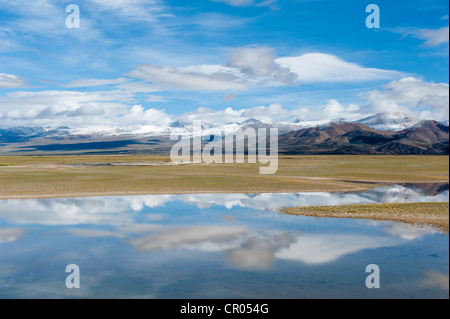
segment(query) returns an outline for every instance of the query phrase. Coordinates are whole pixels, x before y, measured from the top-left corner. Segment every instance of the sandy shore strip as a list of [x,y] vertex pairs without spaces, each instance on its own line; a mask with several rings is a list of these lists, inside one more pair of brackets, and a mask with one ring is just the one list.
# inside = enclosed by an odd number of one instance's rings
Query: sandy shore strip
[[332,206],[310,207],[295,207],[282,209],[282,212],[288,214],[324,218],[345,218],[390,221],[395,221],[418,225],[430,225],[446,233],[449,233],[449,203],[403,203],[399,204],[377,204],[355,205]]

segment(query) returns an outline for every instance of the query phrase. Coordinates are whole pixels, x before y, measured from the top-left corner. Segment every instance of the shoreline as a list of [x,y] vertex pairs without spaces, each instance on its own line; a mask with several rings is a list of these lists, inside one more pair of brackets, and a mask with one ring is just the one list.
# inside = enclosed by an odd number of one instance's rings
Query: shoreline
[[169,192],[171,191],[155,192],[125,192],[127,191],[119,192],[103,192],[71,194],[56,194],[14,195],[0,195],[0,200],[29,199],[47,199],[70,198],[79,198],[102,197],[112,197],[135,196],[173,195],[206,194],[245,194],[249,195],[258,194],[287,194],[310,193],[327,193],[340,194],[353,193],[355,194],[367,191],[381,185],[375,185],[374,187],[351,189],[341,191],[335,190],[324,191],[322,190],[315,190],[295,191],[289,190],[269,191],[271,190],[263,191],[264,190],[250,192],[236,191],[200,191],[190,190]]
[[338,190],[333,188],[327,189],[302,189],[297,191],[290,189],[279,189],[275,190],[267,189],[256,189],[252,191],[238,190],[180,190],[172,191],[168,190],[152,191],[132,191],[134,190],[114,191],[82,192],[78,193],[57,193],[51,194],[47,193],[35,194],[16,194],[6,195],[0,194],[0,200],[29,199],[46,199],[69,198],[111,197],[136,196],[170,195],[208,194],[245,194],[249,195],[258,194],[299,194],[303,193],[307,194],[316,193],[345,194],[356,194],[371,190],[378,187],[391,186],[395,185],[411,187],[415,185],[434,185],[440,184],[445,185],[449,182],[425,182],[421,181],[410,183],[381,182],[355,181],[348,182],[349,183],[366,185],[362,187],[356,187]]
[[304,207],[294,207],[282,209],[279,212],[290,215],[324,218],[339,218],[401,222],[408,224],[417,226],[424,225],[429,225],[446,234],[449,233],[449,202],[439,202],[437,203],[412,203],[390,204],[376,204],[352,205],[330,206]]

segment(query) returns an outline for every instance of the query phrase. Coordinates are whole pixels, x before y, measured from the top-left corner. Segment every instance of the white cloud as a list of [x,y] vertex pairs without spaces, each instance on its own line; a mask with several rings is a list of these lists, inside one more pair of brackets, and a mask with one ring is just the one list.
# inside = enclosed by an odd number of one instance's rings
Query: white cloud
[[16,41],[19,37],[15,31],[10,28],[0,26],[0,52],[3,51],[12,51],[20,49],[24,48]]
[[131,239],[130,242],[138,251],[150,251],[170,249],[181,248],[187,248],[205,243],[220,243],[229,241],[237,238],[237,236],[244,234],[247,227],[208,226],[192,226],[175,229],[168,231],[145,236],[140,238]]
[[130,79],[123,78],[120,78],[116,79],[94,79],[78,80],[72,81],[63,86],[69,88],[90,87],[101,86],[115,84],[119,84],[130,81]]
[[161,225],[155,224],[137,223],[134,223],[119,227],[119,230],[124,233],[138,234],[147,233],[158,231],[159,231],[164,227]]
[[255,118],[259,120],[268,122],[285,120],[292,116],[292,111],[284,109],[281,104],[276,103],[265,106],[259,106],[252,108],[232,109],[234,108],[229,107],[223,110],[214,110],[207,108],[200,108],[195,111],[182,114],[179,118],[184,122],[191,123],[197,120],[205,124],[211,124],[220,125],[240,123],[250,118]]
[[118,85],[117,84],[117,88],[125,91],[129,93],[141,93],[156,92],[161,91],[161,88],[160,88],[155,85],[142,82],[125,82],[127,83],[122,83]]
[[338,119],[343,118],[347,120],[356,120],[361,118],[361,114],[359,112],[359,106],[352,104],[346,107],[341,104],[336,100],[332,99],[327,102],[327,104],[322,108],[321,113],[325,118],[330,119]]
[[90,229],[86,229],[71,228],[64,230],[69,234],[81,237],[89,237],[93,238],[98,237],[109,237],[124,238],[125,236],[124,234],[116,232],[100,230]]
[[245,73],[255,76],[267,76],[271,74],[274,70],[276,66],[274,60],[276,57],[274,49],[267,47],[243,47],[237,49],[231,53],[228,59],[228,64],[233,67],[241,68]]
[[435,287],[448,291],[449,289],[449,276],[447,272],[447,274],[436,271],[428,271],[425,278],[421,281],[422,286],[426,288],[435,288]]
[[186,68],[180,68],[166,67],[146,64],[137,66],[136,69],[129,74],[132,77],[138,78],[146,81],[159,83],[177,88],[195,90],[215,90],[219,91],[226,90],[247,90],[247,85],[243,79],[236,74],[236,70],[224,67],[211,65],[207,66],[193,66]]
[[[108,91],[96,91],[88,92],[59,90],[33,92],[21,91],[12,92],[0,97],[0,117],[1,125],[6,127],[23,125],[34,126],[68,126],[72,128],[82,128],[107,126],[125,131],[131,126],[157,124],[162,126],[172,121],[172,116],[167,114],[162,110],[151,108],[145,108],[140,105],[133,105],[134,97],[133,91],[151,90],[149,88],[129,86]],[[147,101],[165,101],[163,96],[147,96]]]
[[298,129],[307,125],[309,120],[311,125],[319,125],[318,121],[325,123],[331,120],[344,119],[351,121],[361,119],[367,115],[362,113],[359,106],[355,104],[344,105],[333,99],[328,101],[326,105],[321,108],[315,109],[302,108],[296,109],[288,109],[283,107],[280,103],[276,103],[248,108],[236,108],[228,107],[222,110],[214,110],[207,108],[200,108],[195,111],[185,113],[177,118],[183,122],[191,123],[195,120],[198,120],[205,124],[226,125],[236,123],[242,123],[248,119],[253,118],[268,123],[292,123],[299,119],[302,121],[297,128]]
[[240,269],[255,270],[262,270],[271,269],[274,265],[276,261],[270,242],[262,240],[253,240],[249,243],[246,243],[245,247],[240,247],[240,248],[231,250],[227,252],[227,256],[231,263]]
[[279,58],[275,60],[281,67],[286,68],[297,75],[299,81],[306,83],[329,82],[350,82],[373,81],[397,78],[402,74],[396,71],[387,70],[372,68],[366,68],[354,63],[347,62],[333,55],[320,53],[309,53],[296,57],[289,57]]
[[7,95],[0,97],[0,113],[3,113],[3,119],[14,119],[18,120],[23,119],[47,119],[50,121],[62,117],[68,118],[73,117],[84,117],[87,115],[113,115],[118,108],[123,109],[124,103],[130,100],[133,96],[124,92],[114,91],[106,92],[108,91],[85,92],[75,91],[62,91],[52,90],[50,91],[41,91],[35,92],[19,91],[8,93]]
[[385,231],[393,236],[397,236],[403,239],[412,241],[423,237],[427,235],[433,234],[438,232],[434,228],[425,226],[421,227],[416,227],[411,225],[400,223],[385,223]]
[[296,241],[299,234],[293,231],[275,234],[271,234],[259,231],[259,234],[249,233],[241,239],[236,247],[228,250],[227,253],[227,257],[231,263],[239,269],[252,270],[266,270],[272,268],[276,262],[275,252],[288,247]]
[[135,20],[154,21],[161,16],[167,16],[166,9],[163,4],[163,1],[159,0],[92,0],[92,2],[98,6],[98,9],[106,11],[112,11],[124,16]]
[[324,264],[336,261],[344,256],[357,253],[363,250],[394,246],[402,242],[391,238],[362,235],[333,235],[299,234],[295,232],[275,233],[249,230],[245,227],[215,226],[187,226],[128,240],[139,251],[152,251],[178,249],[185,249],[201,251],[211,251],[226,252],[229,260],[237,268],[249,270],[259,270],[270,269],[275,263],[277,259],[294,260],[309,264]]
[[247,46],[235,49],[228,57],[227,65],[197,65],[186,67],[173,67],[144,64],[138,66],[128,75],[149,82],[162,84],[177,88],[193,90],[214,90],[218,91],[229,90],[246,90],[251,87],[260,86],[287,85],[297,85],[303,82],[308,83],[331,82],[346,82],[375,81],[385,79],[400,78],[401,72],[363,67],[356,64],[347,62],[333,55],[317,53],[311,53],[296,57],[277,58],[275,50],[269,47],[261,46]]
[[0,89],[1,89],[22,88],[27,86],[27,85],[24,79],[16,75],[7,74],[3,73],[0,73]]
[[[35,43],[43,40],[39,37],[50,38],[53,43],[63,43],[67,45],[67,39],[73,37],[83,41],[100,41],[104,38],[98,30],[93,27],[96,21],[91,21],[86,14],[82,16],[82,28],[83,32],[73,32],[65,26],[65,20],[67,16],[65,12],[65,8],[69,3],[59,0],[42,0],[36,1],[17,0],[13,1],[0,1],[0,8],[11,12],[20,18],[12,20],[8,25],[14,32],[9,35],[15,37],[11,40],[15,42],[15,47],[19,47],[23,48],[27,47],[31,50],[35,50]],[[14,36],[17,32],[21,36]]]
[[42,225],[74,225],[85,224],[108,225],[125,225],[132,222],[132,216],[125,214],[119,214],[127,211],[129,206],[127,202],[122,201],[118,198],[105,199],[103,198],[86,198],[84,199],[52,199],[6,200],[0,201],[0,218],[17,225],[35,224]]
[[248,46],[236,49],[235,51],[231,53],[228,59],[228,65],[234,67],[239,68],[241,72],[252,78],[261,78],[263,79],[267,78],[272,79],[277,82],[288,84],[292,84],[296,83],[296,75],[286,68],[283,68],[275,62],[276,56],[275,50],[269,47],[262,46]]
[[396,244],[393,240],[369,236],[343,235],[304,235],[298,237],[298,240],[287,248],[282,249],[275,254],[276,257],[282,259],[295,260],[310,264],[326,264],[337,260],[343,256],[356,253],[362,250],[393,246]]
[[158,124],[162,126],[169,124],[173,120],[172,116],[168,115],[164,111],[155,109],[146,109],[141,105],[133,105],[129,110],[127,114],[123,119],[130,119],[130,122],[137,121],[148,123]]
[[241,7],[258,6],[268,6],[275,3],[278,0],[265,0],[261,1],[249,0],[213,0],[211,1],[218,2],[222,2],[227,4],[231,6]]
[[427,114],[436,120],[448,120],[449,112],[449,85],[446,83],[440,83],[428,82],[412,77],[407,77],[397,81],[393,81],[384,86],[382,91],[377,90],[371,91],[366,94],[370,104],[370,109],[374,112],[401,112],[414,115],[419,118],[423,118],[420,113],[425,108],[431,108],[432,112],[430,110]]
[[223,97],[221,101],[223,102],[234,101],[232,100],[237,100],[237,95],[234,93],[230,94],[228,94]]
[[0,228],[0,244],[3,243],[15,241],[23,237],[26,232],[26,230],[25,229],[17,228]]
[[420,29],[413,32],[412,31],[413,36],[419,39],[424,40],[426,41],[424,45],[433,46],[439,46],[443,44],[448,44],[449,42],[449,27],[447,26],[448,27],[443,27],[439,29]]

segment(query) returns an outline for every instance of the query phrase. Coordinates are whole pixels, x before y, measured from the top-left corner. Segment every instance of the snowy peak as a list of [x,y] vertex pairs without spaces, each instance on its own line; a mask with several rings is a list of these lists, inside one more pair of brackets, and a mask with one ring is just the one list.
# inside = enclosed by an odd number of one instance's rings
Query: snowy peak
[[248,119],[240,124],[243,124],[241,125],[254,124],[259,124],[263,123],[263,122],[257,119],[254,118],[250,118]]
[[357,122],[365,125],[374,129],[382,131],[400,131],[406,129],[415,125],[421,121],[405,114],[396,112],[397,113],[381,113],[362,119]]
[[169,124],[169,127],[172,128],[188,128],[193,125],[188,123],[178,120],[178,121],[173,122]]

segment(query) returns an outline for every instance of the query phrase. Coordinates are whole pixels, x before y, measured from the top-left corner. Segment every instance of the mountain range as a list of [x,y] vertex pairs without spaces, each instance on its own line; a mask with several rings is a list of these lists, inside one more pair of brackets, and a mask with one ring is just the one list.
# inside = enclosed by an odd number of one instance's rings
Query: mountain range
[[449,154],[449,127],[435,121],[424,121],[418,123],[411,127],[398,132],[392,131],[382,131],[374,129],[360,123],[332,123],[326,126],[320,127],[307,128],[297,131],[291,132],[280,137],[279,142],[280,153],[291,154],[334,154],[363,155],[440,155]]
[[[279,148],[280,154],[351,154],[355,155],[378,154],[398,155],[423,154],[449,155],[449,132],[448,121],[444,123],[430,120],[422,121],[401,113],[380,113],[354,122],[340,121],[330,122],[324,121],[289,123],[267,123],[252,117],[239,123],[229,123],[224,126],[202,123],[203,134],[208,137],[220,134],[226,129],[236,130],[240,128],[279,128]],[[109,132],[102,130],[95,131],[75,130],[68,127],[47,128],[37,127],[19,127],[0,129],[0,154],[108,154],[123,153],[130,154],[139,153],[168,154],[174,142],[170,141],[170,134],[173,130],[186,134],[192,132],[193,124],[179,120],[170,124],[166,127],[156,127],[150,126],[136,131],[116,130]]]

